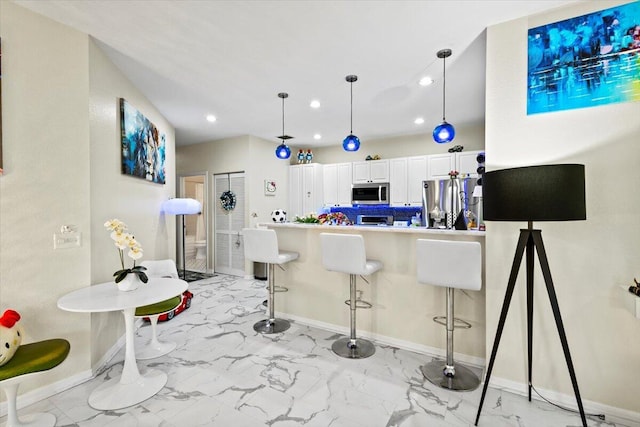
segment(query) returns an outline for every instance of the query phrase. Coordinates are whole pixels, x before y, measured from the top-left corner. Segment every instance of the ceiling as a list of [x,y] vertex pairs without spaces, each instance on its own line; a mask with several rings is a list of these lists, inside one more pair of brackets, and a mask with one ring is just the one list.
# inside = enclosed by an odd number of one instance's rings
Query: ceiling
[[[437,50],[449,47],[454,53],[446,61],[446,120],[458,127],[482,123],[484,119],[485,61],[485,27],[576,1],[436,0],[414,1],[187,1],[13,0],[18,4],[93,36],[108,56],[158,109],[176,129],[176,145],[186,145],[242,135],[254,135],[278,143],[277,136],[282,134],[282,100],[276,94],[284,91],[290,95],[285,101],[285,134],[294,136],[289,145],[300,147],[319,147],[339,144],[350,131],[350,88],[344,77],[354,73],[359,79],[353,85],[353,131],[362,141],[410,134],[429,133],[442,120],[443,60],[436,57]],[[428,74],[436,81],[428,87],[418,86],[418,80]],[[321,102],[320,109],[309,108],[313,98]],[[207,114],[214,114],[218,121],[211,123],[204,120]],[[419,116],[425,123],[419,126],[413,122]],[[316,141],[313,134],[319,134],[323,137]]]

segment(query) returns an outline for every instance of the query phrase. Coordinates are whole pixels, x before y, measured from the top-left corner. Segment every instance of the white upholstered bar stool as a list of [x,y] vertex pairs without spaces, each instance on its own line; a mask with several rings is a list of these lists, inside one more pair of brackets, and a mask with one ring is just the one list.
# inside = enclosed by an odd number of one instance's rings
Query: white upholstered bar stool
[[272,229],[260,228],[244,228],[242,231],[244,242],[244,249],[245,259],[250,261],[266,263],[268,266],[268,298],[269,318],[257,322],[253,327],[255,331],[265,334],[277,333],[285,331],[291,326],[288,320],[275,318],[274,310],[275,276],[275,265],[281,266],[300,257],[297,252],[283,251],[279,251],[276,232]]
[[356,297],[356,276],[368,276],[381,269],[383,265],[380,261],[366,259],[366,255],[363,236],[354,234],[320,233],[323,266],[330,271],[350,274],[350,299],[344,302],[350,307],[350,338],[340,338],[332,344],[332,351],[342,357],[356,359],[369,357],[375,353],[375,347],[370,341],[356,337],[356,308],[371,308],[371,304]]
[[[136,359],[141,360],[146,360],[160,357],[174,350],[177,346],[177,342],[167,342],[159,341],[157,335],[157,325],[160,315],[172,313],[175,308],[179,306],[183,297],[179,295],[167,300],[141,307],[137,307],[135,313],[135,318],[148,318],[151,326],[151,338],[144,346],[136,347]],[[147,276],[159,278],[163,277],[179,279],[178,273],[175,263],[171,258],[164,260],[149,260],[143,261],[140,265],[145,267]]]
[[[454,318],[454,289],[481,290],[482,272],[481,246],[479,242],[449,241],[418,239],[416,246],[417,279],[418,283],[446,287],[446,321],[445,325],[447,333],[446,342],[446,361],[436,360],[421,366],[421,370],[424,376],[432,383],[443,388],[458,391],[468,391],[477,388],[480,382],[479,378],[468,368],[453,361],[453,342],[454,322],[459,319]],[[469,328],[470,324],[459,320],[460,327]],[[439,317],[434,317],[434,321],[440,324]]]

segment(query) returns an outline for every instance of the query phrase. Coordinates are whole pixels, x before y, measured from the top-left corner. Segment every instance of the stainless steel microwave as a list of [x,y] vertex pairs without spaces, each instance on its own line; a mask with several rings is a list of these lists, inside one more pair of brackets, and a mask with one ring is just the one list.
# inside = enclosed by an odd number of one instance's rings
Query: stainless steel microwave
[[361,184],[353,184],[351,194],[352,204],[389,204],[389,183],[365,183]]

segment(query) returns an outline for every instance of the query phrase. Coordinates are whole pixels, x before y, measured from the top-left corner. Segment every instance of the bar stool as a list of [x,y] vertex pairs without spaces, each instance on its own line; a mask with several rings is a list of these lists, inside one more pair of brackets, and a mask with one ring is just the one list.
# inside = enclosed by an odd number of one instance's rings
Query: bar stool
[[350,337],[339,339],[333,343],[332,350],[338,355],[346,358],[357,359],[369,357],[375,353],[375,347],[370,341],[356,337],[356,308],[371,308],[371,304],[356,297],[356,276],[359,275],[368,283],[364,277],[372,274],[381,269],[383,265],[380,261],[366,259],[364,240],[361,235],[349,234],[321,233],[320,237],[321,241],[323,265],[327,270],[350,274],[350,299],[344,302],[350,307]]
[[[454,363],[453,338],[454,327],[468,328],[472,326],[468,323],[454,318],[454,289],[481,290],[481,247],[480,242],[447,241],[418,239],[416,244],[417,266],[417,279],[418,283],[446,287],[446,322],[441,322],[442,316],[434,317],[433,321],[446,325],[447,338],[446,361],[436,360],[421,366],[421,370],[425,378],[439,387],[457,391],[468,391],[477,388],[480,382],[479,378],[468,368],[458,363]],[[453,325],[457,321],[459,325]]]
[[[285,331],[290,327],[289,321],[284,319],[276,319],[274,313],[274,293],[276,292],[275,279],[275,264],[281,268],[285,264],[298,258],[299,254],[297,252],[279,251],[276,232],[272,229],[260,228],[243,228],[242,233],[244,240],[244,251],[245,259],[250,261],[266,263],[268,266],[268,296],[269,318],[255,323],[253,327],[256,332],[267,334],[277,333]],[[286,287],[281,290],[286,291]]]
[[57,366],[65,360],[70,350],[70,343],[64,339],[51,339],[43,341],[20,345],[11,359],[4,365],[0,367],[0,385],[4,390],[7,397],[7,418],[6,427],[31,426],[55,426],[56,418],[53,414],[45,413],[38,413],[26,415],[23,419],[19,419],[17,413],[17,393],[20,384],[27,379],[40,374]]
[[[183,297],[179,295],[167,300],[141,307],[137,307],[135,313],[135,318],[148,318],[151,326],[151,339],[143,346],[136,349],[136,359],[141,360],[146,360],[160,357],[174,350],[177,346],[177,342],[167,342],[159,341],[157,337],[157,325],[160,315],[171,313],[175,308],[179,306]],[[168,259],[166,260],[147,260],[140,264],[146,268],[146,273],[148,277],[166,277],[178,279],[179,278],[176,266],[173,260]]]

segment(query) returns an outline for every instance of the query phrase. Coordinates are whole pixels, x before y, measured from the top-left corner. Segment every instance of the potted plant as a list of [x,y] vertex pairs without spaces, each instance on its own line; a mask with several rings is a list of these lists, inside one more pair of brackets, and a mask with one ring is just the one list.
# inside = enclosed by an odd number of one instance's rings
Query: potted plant
[[[136,266],[136,260],[140,259],[143,255],[142,247],[132,234],[126,232],[128,226],[118,219],[113,219],[105,222],[104,226],[111,232],[111,237],[118,251],[122,269],[116,271],[113,275],[115,278],[115,282],[121,290],[127,291],[136,289],[141,282],[148,283],[148,278],[145,272],[146,268],[142,266]],[[127,256],[133,259],[133,264],[132,268],[125,268],[124,257],[124,253],[128,248]]]

